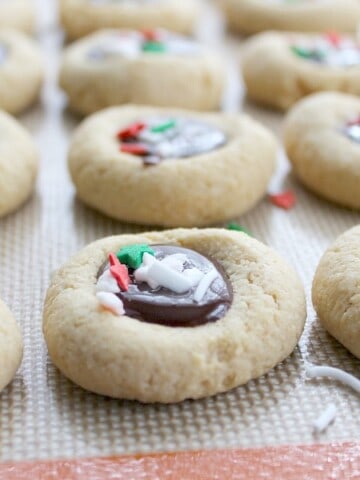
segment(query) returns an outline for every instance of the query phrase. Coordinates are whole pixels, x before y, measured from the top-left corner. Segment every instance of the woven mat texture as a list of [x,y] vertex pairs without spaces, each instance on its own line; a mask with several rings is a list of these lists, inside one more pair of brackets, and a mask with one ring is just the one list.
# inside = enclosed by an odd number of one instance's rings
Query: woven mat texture
[[[55,3],[51,0],[38,0],[39,16],[39,39],[47,59],[47,79],[40,104],[19,118],[35,137],[41,150],[41,170],[35,195],[20,211],[0,221],[0,296],[10,305],[24,333],[25,353],[22,366],[13,382],[2,394],[0,400],[0,460],[19,460],[210,448],[338,441],[358,439],[360,430],[359,397],[348,389],[330,381],[307,381],[304,372],[304,362],[337,366],[359,376],[360,363],[326,333],[317,320],[310,302],[311,281],[319,258],[330,243],[345,230],[360,222],[360,215],[322,201],[303,189],[292,176],[286,159],[281,155],[277,172],[271,186],[272,190],[294,189],[298,199],[297,207],[287,212],[276,208],[265,199],[252,211],[236,220],[251,230],[257,238],[278,250],[298,271],[306,287],[309,308],[307,325],[298,347],[290,358],[261,378],[226,394],[200,401],[189,401],[173,406],[146,406],[133,402],[111,400],[85,392],[65,379],[49,361],[41,329],[43,300],[52,272],[87,243],[107,235],[141,231],[141,227],[132,227],[106,218],[77,202],[66,168],[66,154],[70,136],[79,121],[66,111],[64,97],[55,83],[62,38],[55,19]],[[210,45],[221,50],[229,59],[229,86],[224,105],[227,110],[244,109],[280,135],[282,116],[255,107],[247,102],[243,106],[234,59],[229,58],[240,39],[221,40],[221,23],[213,11],[209,10],[198,34]],[[310,424],[331,401],[339,407],[336,422],[321,436],[315,437]]]

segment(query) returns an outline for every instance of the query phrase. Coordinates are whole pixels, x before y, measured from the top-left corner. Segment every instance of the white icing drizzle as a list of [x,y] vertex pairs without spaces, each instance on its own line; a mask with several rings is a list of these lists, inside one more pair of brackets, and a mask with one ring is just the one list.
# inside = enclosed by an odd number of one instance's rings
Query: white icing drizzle
[[314,366],[308,365],[305,367],[307,376],[310,378],[321,377],[328,377],[341,382],[353,389],[355,392],[360,393],[360,380],[354,376],[340,369],[327,366]]
[[330,424],[334,421],[337,414],[337,408],[335,404],[331,403],[327,407],[323,413],[313,422],[313,426],[314,430],[316,433],[320,433],[327,429]]
[[218,276],[218,271],[217,273],[216,269],[212,269],[207,273],[205,274],[198,285],[198,286],[194,294],[194,299],[198,304],[203,299],[206,293],[206,292],[213,282]]
[[96,295],[100,305],[105,309],[110,311],[116,315],[121,316],[125,314],[123,303],[121,299],[116,295],[114,293],[104,292],[97,292]]
[[104,272],[98,279],[96,286],[96,291],[99,292],[103,292],[116,293],[120,292],[120,289],[116,280],[113,276],[110,271],[110,269],[108,269],[104,271]]

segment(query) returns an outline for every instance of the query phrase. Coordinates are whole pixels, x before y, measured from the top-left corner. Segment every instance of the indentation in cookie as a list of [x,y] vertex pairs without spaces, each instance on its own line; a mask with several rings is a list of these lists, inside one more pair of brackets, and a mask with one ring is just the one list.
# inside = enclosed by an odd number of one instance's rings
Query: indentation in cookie
[[91,47],[87,52],[87,56],[90,60],[99,61],[115,57],[120,57],[133,59],[144,53],[159,54],[168,54],[180,56],[189,55],[198,55],[201,51],[201,47],[199,43],[187,37],[160,29],[153,30],[149,30],[140,31],[130,30],[119,30],[118,32],[108,33],[99,38],[97,44]]
[[149,323],[155,323],[175,327],[192,327],[210,322],[216,321],[223,317],[230,308],[233,298],[232,286],[224,270],[218,262],[193,250],[173,245],[131,245],[122,248],[117,254],[109,253],[109,260],[99,271],[96,288],[97,296],[101,307],[111,311],[119,316],[125,314],[130,317]]
[[225,133],[213,126],[198,120],[176,116],[172,117],[164,117],[160,116],[134,122],[118,132],[117,137],[121,143],[119,151],[141,157],[145,165],[155,165],[166,159],[183,158],[190,157],[210,152],[224,146],[227,140]]
[[291,42],[291,49],[294,54],[303,59],[309,60],[324,66],[348,68],[360,65],[360,47],[359,43],[348,37],[341,36],[335,33],[330,33],[323,36],[315,37],[304,37]]

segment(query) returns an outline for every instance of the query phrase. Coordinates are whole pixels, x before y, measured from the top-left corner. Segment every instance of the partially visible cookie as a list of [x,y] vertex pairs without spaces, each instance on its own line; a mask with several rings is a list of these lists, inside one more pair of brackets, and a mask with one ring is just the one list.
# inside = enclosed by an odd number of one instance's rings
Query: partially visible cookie
[[110,106],[131,103],[146,105],[169,106],[199,110],[216,110],[220,106],[226,82],[224,63],[219,56],[192,39],[163,30],[142,31],[126,30],[104,30],[76,42],[66,49],[60,73],[60,84],[68,95],[70,108],[85,115]]
[[75,133],[69,152],[69,168],[79,196],[85,203],[110,216],[127,222],[152,225],[175,226],[195,226],[208,225],[236,217],[253,207],[265,193],[276,163],[277,144],[272,134],[261,125],[245,115],[220,113],[212,114],[203,114],[191,111],[133,106],[111,108],[98,113],[85,120]]
[[0,112],[0,213],[0,217],[6,215],[19,207],[30,195],[34,188],[38,166],[38,151],[31,137],[17,121],[4,112]]
[[33,33],[35,25],[35,10],[33,0],[0,0],[0,28],[6,27],[7,28],[13,28],[29,34]]
[[0,373],[0,392],[10,383],[19,367],[21,362],[23,351],[23,344],[20,330],[12,314],[6,305],[0,300],[0,366],[1,364]]
[[337,93],[322,93],[308,97],[295,106],[290,112],[285,121],[284,134],[284,141],[288,157],[298,178],[312,191],[332,201],[344,206],[360,210],[360,98],[354,96]]
[[164,28],[186,34],[192,33],[199,18],[201,1],[196,0],[84,0],[60,0],[60,8],[61,20],[68,37],[74,39],[87,35],[97,30],[105,28],[120,28],[141,29]]
[[87,390],[116,398],[135,399],[144,402],[178,402],[188,398],[200,398],[229,390],[263,374],[287,357],[294,349],[302,332],[306,315],[305,300],[303,286],[293,269],[272,250],[246,234],[222,229],[179,229],[133,235],[123,235],[106,238],[89,245],[73,258],[54,275],[45,303],[43,330],[51,358],[64,375]]
[[358,0],[246,0],[217,0],[225,13],[229,24],[232,29],[241,33],[250,34],[268,30],[275,30],[313,32],[333,31],[346,32],[355,32],[360,20],[360,5]]
[[42,57],[39,48],[34,41],[23,34],[14,30],[4,29],[0,29],[0,108],[12,114],[19,113],[28,107],[36,100],[39,95],[44,75],[44,70]]
[[321,322],[328,331],[353,354],[360,359],[360,224],[341,235],[325,253],[321,259],[314,278],[312,293],[314,306]]
[[333,34],[320,35],[288,34],[276,32],[267,32],[256,36],[246,42],[244,47],[242,64],[245,83],[249,97],[261,104],[285,110],[292,106],[295,102],[312,93],[330,90],[356,95],[360,95],[360,42],[353,37]]

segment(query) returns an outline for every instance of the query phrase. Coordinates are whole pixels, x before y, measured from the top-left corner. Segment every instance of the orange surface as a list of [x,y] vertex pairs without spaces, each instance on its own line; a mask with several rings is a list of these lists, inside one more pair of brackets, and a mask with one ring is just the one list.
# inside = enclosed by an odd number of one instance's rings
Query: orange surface
[[272,447],[260,449],[223,450],[124,456],[105,458],[83,459],[29,463],[10,463],[0,465],[0,480],[153,480],[204,480],[215,479],[224,480],[233,479],[259,480],[263,479],[282,480],[356,480],[360,480],[360,443],[345,443],[324,445]]

